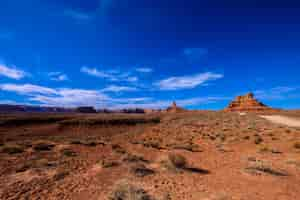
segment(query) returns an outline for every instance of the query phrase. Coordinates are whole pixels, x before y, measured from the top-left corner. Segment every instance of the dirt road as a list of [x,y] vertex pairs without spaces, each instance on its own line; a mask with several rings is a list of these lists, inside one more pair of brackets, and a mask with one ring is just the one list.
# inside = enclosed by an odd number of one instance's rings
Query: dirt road
[[293,118],[279,115],[268,115],[270,116],[264,115],[259,116],[270,121],[274,123],[280,124],[292,127],[300,127],[300,119]]

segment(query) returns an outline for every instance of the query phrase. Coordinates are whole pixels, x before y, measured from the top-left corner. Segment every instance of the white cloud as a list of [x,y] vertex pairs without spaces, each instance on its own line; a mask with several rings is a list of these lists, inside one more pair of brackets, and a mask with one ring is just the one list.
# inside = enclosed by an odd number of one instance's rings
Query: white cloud
[[121,86],[112,85],[110,86],[109,86],[101,90],[103,92],[124,92],[137,91],[137,88],[133,87]]
[[97,77],[104,78],[112,79],[115,77],[111,74],[113,73],[110,74],[102,71],[100,71],[96,68],[93,68],[85,67],[86,66],[82,67],[80,71],[89,75]]
[[[154,100],[151,98],[143,98],[139,100],[141,101],[135,101],[129,100],[116,102],[115,101],[113,105],[109,106],[114,109],[133,108],[139,108],[158,109],[163,109],[168,107],[171,105],[172,101],[166,100]],[[219,101],[223,101],[229,99],[225,97],[199,97],[197,98],[179,99],[179,100],[175,102],[180,106],[191,106],[208,104],[215,103]]]
[[[37,85],[27,84],[2,84],[0,86],[0,90],[14,92],[18,94],[23,95],[27,98],[27,103],[31,103],[38,104],[44,106],[74,107],[81,106],[94,106],[97,108],[107,108],[111,109],[128,108],[164,108],[168,107],[171,103],[171,101],[163,100],[156,100],[150,97],[122,98],[115,98],[107,95],[103,93],[103,90],[91,90],[68,88],[51,88]],[[219,101],[225,100],[225,98],[219,97],[197,97],[199,98],[180,99],[177,101],[178,105],[183,106],[189,106],[212,103]],[[117,86],[109,89],[117,91]]]
[[191,89],[203,84],[204,84],[209,81],[216,80],[224,77],[223,76],[223,75],[210,72],[205,72],[207,73],[202,73],[194,75],[189,76],[175,77],[171,77],[160,81],[154,84],[161,90],[174,90],[187,89]]
[[89,90],[75,89],[66,88],[64,89],[57,89],[57,95],[53,96],[41,95],[36,95],[30,98],[29,100],[34,101],[41,103],[43,104],[41,105],[54,106],[72,107],[81,106],[94,106],[99,107],[103,105],[103,104],[108,98],[107,96],[98,91],[93,90]]
[[21,79],[26,76],[26,72],[23,71],[13,66],[12,67],[8,66],[5,65],[0,63],[0,76],[3,75],[1,76],[6,76],[6,77],[18,80]]
[[134,82],[138,81],[138,77],[134,76],[131,76],[131,73],[127,72],[125,72],[125,73],[118,70],[106,70],[108,71],[101,70],[103,71],[96,69],[98,68],[93,68],[85,67],[85,66],[80,69],[81,72],[95,77],[107,79],[111,81],[117,81],[122,82],[120,81],[130,82]]
[[0,89],[5,91],[14,92],[19,93],[17,94],[30,95],[34,95],[38,94],[51,95],[57,94],[57,91],[53,89],[47,87],[37,86],[39,85],[26,84],[22,85],[12,84],[2,84],[1,86],[0,84]]
[[281,87],[276,87],[266,90],[258,90],[254,91],[256,98],[263,100],[281,100],[293,98],[299,98],[300,96],[298,95],[299,89],[298,87],[293,87],[279,86]]
[[135,70],[138,72],[145,73],[149,73],[153,71],[151,68],[143,67],[141,68],[136,68]]
[[10,100],[0,100],[0,104],[4,104],[15,105],[17,104],[17,102]]
[[68,76],[67,75],[60,72],[51,72],[48,74],[51,80],[56,81],[65,81],[69,80]]
[[89,21],[94,18],[93,17],[92,15],[78,10],[68,9],[64,11],[64,15],[68,17],[70,17],[79,22],[85,22]]
[[193,61],[199,61],[204,55],[208,54],[208,50],[205,48],[185,48],[183,51],[183,53],[188,60]]
[[28,100],[40,103],[41,105],[71,107],[87,105],[102,106],[103,102],[108,100],[110,98],[104,94],[100,91],[94,90],[74,89],[70,88],[53,88],[45,87],[37,85],[27,84],[22,85],[22,84],[16,85],[18,84],[0,84],[0,90],[12,92],[30,97]]
[[186,56],[196,55],[199,56],[203,55],[208,53],[208,50],[205,48],[185,48],[183,51]]
[[131,77],[127,77],[126,81],[127,80],[129,82],[135,82],[139,80],[138,77],[133,76]]

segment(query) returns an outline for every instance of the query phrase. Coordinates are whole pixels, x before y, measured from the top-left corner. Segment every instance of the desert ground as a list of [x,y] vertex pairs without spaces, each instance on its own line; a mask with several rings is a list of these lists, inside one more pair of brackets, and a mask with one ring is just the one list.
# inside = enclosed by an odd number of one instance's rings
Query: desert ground
[[279,111],[275,113],[248,113],[213,111],[186,111],[188,112],[147,114],[10,114],[0,114],[0,199],[44,199],[111,200],[236,200],[247,200],[251,199],[260,200],[295,200],[300,199],[300,111]]

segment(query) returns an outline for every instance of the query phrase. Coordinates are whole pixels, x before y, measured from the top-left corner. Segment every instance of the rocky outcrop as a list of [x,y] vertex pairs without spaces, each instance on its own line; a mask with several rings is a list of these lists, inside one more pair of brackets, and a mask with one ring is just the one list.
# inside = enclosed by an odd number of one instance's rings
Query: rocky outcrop
[[236,97],[236,99],[232,101],[229,105],[225,110],[226,111],[268,111],[273,110],[273,109],[260,102],[256,99],[254,98],[254,94],[252,93],[248,93],[247,95],[241,96]]
[[97,112],[95,108],[93,107],[88,106],[84,106],[82,107],[78,107],[76,108],[76,112],[83,113],[96,113]]
[[171,106],[166,109],[166,113],[167,112],[171,113],[182,112],[186,110],[182,108],[177,106],[176,102],[173,102]]

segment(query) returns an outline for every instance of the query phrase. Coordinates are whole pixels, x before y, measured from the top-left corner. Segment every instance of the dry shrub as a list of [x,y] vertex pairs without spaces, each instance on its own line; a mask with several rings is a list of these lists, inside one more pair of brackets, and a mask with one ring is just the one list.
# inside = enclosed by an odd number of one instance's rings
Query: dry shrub
[[183,143],[181,144],[175,144],[171,145],[173,149],[180,149],[192,152],[201,152],[201,150],[199,146],[199,145],[192,143]]
[[258,160],[254,162],[248,167],[246,169],[248,172],[256,174],[257,173],[262,173],[271,175],[276,176],[288,176],[288,173],[282,170],[276,169],[270,164],[266,162],[259,160]]
[[300,149],[300,142],[296,142],[294,145],[295,150],[296,149]]
[[62,149],[61,152],[64,156],[69,157],[73,157],[77,156],[76,152],[71,149],[65,148],[67,149]]
[[130,170],[132,174],[133,174],[138,177],[143,177],[154,174],[155,172],[154,170],[147,168],[144,164],[140,163],[136,163],[138,164],[133,165]]
[[122,161],[123,160],[125,162],[150,162],[147,160],[142,156],[134,154],[128,153],[123,157]]
[[145,124],[149,124],[147,123],[153,124],[160,123],[160,118],[155,117],[153,118],[146,117],[142,118],[134,117],[126,117],[118,116],[120,117],[106,118],[102,118],[104,117],[99,118],[95,118],[81,119],[83,118],[77,119],[70,119],[58,122],[62,126],[75,126],[82,125],[86,126],[105,125],[115,126],[124,125],[130,125]]
[[126,152],[126,150],[118,144],[114,144],[113,143],[112,148],[116,153],[125,154]]
[[56,162],[50,161],[44,158],[36,160],[27,160],[26,162],[16,166],[16,171],[17,173],[22,172],[24,172],[30,169],[42,169],[51,167],[55,167],[59,164]]
[[171,153],[173,154],[169,154],[168,157],[168,158],[170,162],[174,167],[178,169],[182,169],[186,167],[187,163],[186,159],[185,157],[181,155],[176,153]]
[[120,163],[114,160],[103,160],[102,163],[101,162],[103,168],[108,168],[115,167],[120,165]]
[[20,147],[22,146],[15,145],[13,146],[7,146],[3,147],[2,151],[3,153],[12,154],[17,154],[22,153],[24,152],[24,148]]
[[144,189],[136,187],[127,181],[125,180],[122,181],[116,184],[112,192],[109,197],[109,200],[154,200]]
[[54,182],[55,181],[59,181],[63,179],[69,175],[70,173],[67,171],[63,170],[59,170],[53,177]]
[[70,142],[70,144],[77,145],[81,145],[82,143],[82,141],[80,140],[74,140]]
[[41,142],[36,144],[35,144],[33,148],[35,151],[51,151],[54,147],[56,145],[49,143],[45,142]]
[[256,136],[255,140],[254,141],[255,144],[260,144],[264,141],[263,140],[261,136]]

